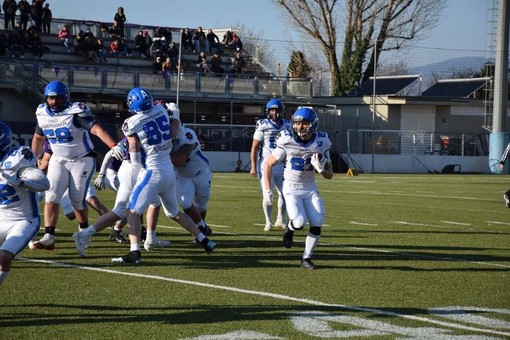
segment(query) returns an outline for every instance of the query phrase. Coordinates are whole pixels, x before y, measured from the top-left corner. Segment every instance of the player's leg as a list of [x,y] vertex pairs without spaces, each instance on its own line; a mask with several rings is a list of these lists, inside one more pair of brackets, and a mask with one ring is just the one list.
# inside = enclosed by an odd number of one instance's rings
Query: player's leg
[[158,198],[157,202],[149,205],[146,215],[146,238],[144,241],[144,248],[148,251],[152,250],[156,248],[164,248],[170,246],[171,242],[167,240],[160,240],[156,235],[156,229],[160,211],[161,209],[161,204],[159,198]]
[[307,199],[304,200],[304,208],[306,212],[310,226],[310,229],[306,237],[305,243],[305,247],[302,258],[301,267],[308,269],[314,269],[315,266],[311,260],[315,249],[319,242],[325,214],[325,206],[323,201],[316,190],[314,190]]
[[293,237],[295,231],[300,230],[304,228],[307,220],[303,202],[302,193],[301,191],[294,188],[289,188],[284,185],[283,192],[285,199],[288,217],[289,219],[285,227],[283,237],[283,244],[285,248],[291,248],[293,244]]
[[88,226],[88,207],[86,203],[86,198],[95,168],[95,158],[91,157],[85,157],[75,162],[68,162],[67,164],[70,174],[69,196],[72,205],[75,211],[77,221],[78,221],[80,229],[86,229]]
[[93,186],[89,184],[87,191],[86,197],[86,201],[88,205],[94,209],[99,215],[103,215],[109,211],[107,207],[102,203],[98,197],[96,192]]
[[54,155],[49,161],[47,173],[47,177],[50,183],[50,188],[46,191],[44,209],[44,220],[45,232],[43,236],[40,240],[30,243],[30,249],[38,249],[55,250],[55,230],[58,220],[60,200],[69,186],[70,179],[68,170],[65,167],[65,162]]
[[35,218],[16,222],[2,221],[2,226],[0,232],[0,286],[5,280],[10,270],[12,262],[15,256],[23,250],[34,236],[38,233],[40,221],[39,217]]
[[277,217],[274,226],[277,227],[284,228],[286,223],[285,220],[285,202],[282,191],[283,181],[283,162],[273,167],[272,175],[274,184],[274,188],[275,188],[278,194],[277,207]]
[[210,171],[203,171],[201,174],[193,179],[194,188],[194,193],[193,204],[199,212],[200,219],[197,223],[198,227],[208,236],[212,234],[212,230],[207,226],[206,221],[207,210],[211,195],[211,183],[212,175]]
[[[272,230],[273,227],[272,222],[272,207],[274,206],[267,204],[263,199],[262,201],[262,205],[263,211],[265,218],[265,224],[264,231],[268,231]],[[261,187],[262,191],[264,188],[264,178],[262,172],[263,171],[259,171],[259,180]],[[260,169],[263,169],[265,161],[266,160],[263,160],[260,165]],[[273,184],[271,180],[271,189],[274,185],[274,182]]]

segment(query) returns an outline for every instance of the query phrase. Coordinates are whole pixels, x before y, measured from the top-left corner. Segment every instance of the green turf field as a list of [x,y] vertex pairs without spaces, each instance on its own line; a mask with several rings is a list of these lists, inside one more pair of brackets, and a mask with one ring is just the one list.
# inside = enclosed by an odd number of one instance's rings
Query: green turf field
[[[129,266],[112,264],[110,258],[127,254],[128,246],[109,243],[107,229],[95,236],[85,258],[78,258],[71,236],[78,225],[60,216],[56,251],[25,250],[14,263],[9,278],[0,288],[0,339],[309,339],[313,338],[398,339],[471,339],[510,338],[510,211],[502,200],[503,192],[510,187],[510,176],[472,175],[362,175],[351,177],[336,173],[331,182],[317,177],[327,212],[321,240],[313,259],[318,269],[306,270],[299,267],[306,230],[296,232],[294,248],[286,249],[281,246],[282,229],[265,232],[259,183],[245,173],[230,174],[216,173],[213,178],[213,196],[209,207],[208,222],[214,233],[210,238],[219,244],[211,256],[191,242],[193,238],[171,220],[161,217],[158,226],[158,238],[172,240],[170,248],[142,253],[143,264]],[[103,191],[98,195],[110,208],[115,195]],[[91,222],[98,216],[91,212]]]

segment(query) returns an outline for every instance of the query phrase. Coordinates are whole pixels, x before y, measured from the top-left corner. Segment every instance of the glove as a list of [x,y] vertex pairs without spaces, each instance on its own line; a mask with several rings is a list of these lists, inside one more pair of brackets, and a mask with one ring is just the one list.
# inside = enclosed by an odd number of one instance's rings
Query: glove
[[122,161],[124,158],[126,153],[125,152],[121,146],[117,145],[115,145],[111,150],[111,155],[116,159],[120,161]]
[[95,180],[93,186],[99,191],[100,191],[105,188],[104,180],[104,176],[103,174],[99,174]]
[[8,185],[15,187],[20,187],[23,183],[24,182],[15,175],[11,176],[4,173],[2,173],[2,177],[6,180]]
[[273,202],[273,194],[272,190],[264,190],[263,195],[263,202],[265,205],[272,206]]
[[170,103],[166,103],[165,106],[168,112],[171,116],[172,118],[180,120],[180,111],[178,107],[175,103],[171,102]]
[[327,162],[327,158],[321,153],[316,153],[312,155],[311,159],[311,163],[312,165],[318,173],[322,173],[324,169]]

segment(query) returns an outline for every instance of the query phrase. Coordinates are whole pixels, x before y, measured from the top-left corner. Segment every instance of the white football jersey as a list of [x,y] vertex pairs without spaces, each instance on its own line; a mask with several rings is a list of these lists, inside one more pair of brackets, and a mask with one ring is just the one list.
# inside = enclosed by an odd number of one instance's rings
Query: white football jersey
[[193,149],[189,157],[189,158],[183,166],[175,167],[175,171],[177,172],[179,176],[187,177],[191,178],[197,176],[205,170],[209,168],[209,161],[207,157],[202,153],[200,142],[197,137],[195,132],[191,129],[182,127],[177,138],[173,140],[173,145],[172,150],[176,152],[184,145],[188,144],[193,145]]
[[286,119],[281,119],[278,125],[274,123],[270,118],[264,118],[266,119],[261,119],[256,122],[256,128],[253,137],[253,139],[260,141],[262,145],[259,151],[259,159],[264,159],[268,157],[276,147],[276,140],[280,132],[285,130],[290,131],[292,128],[292,124],[290,120]]
[[[45,103],[39,105],[36,111],[36,115],[38,127],[51,144],[51,148],[54,154],[63,158],[70,159],[75,159],[83,157],[92,151],[94,147],[89,134],[90,129],[96,122],[93,118],[91,111],[85,104],[77,102],[75,103],[71,102],[66,109],[58,113],[50,112]],[[78,117],[87,119],[85,120],[77,120]],[[85,121],[89,126],[83,125]]]
[[277,160],[285,162],[284,171],[284,182],[300,186],[306,186],[315,183],[315,170],[311,163],[311,158],[313,154],[320,153],[329,155],[329,150],[331,146],[331,142],[326,131],[320,131],[313,133],[312,137],[308,142],[304,142],[297,137],[293,131],[282,131],[278,137],[277,142],[277,146],[272,154]]
[[167,111],[164,107],[158,104],[153,106],[151,110],[145,113],[138,113],[126,119],[122,128],[123,132],[127,136],[137,135],[140,142],[142,157],[142,162],[145,169],[158,169],[162,165],[168,166],[168,163],[171,163],[169,155],[172,148],[171,130],[170,121]]
[[[39,212],[38,203],[36,199],[36,194],[23,187],[14,187],[8,184],[4,178],[0,175],[0,221],[16,221],[34,218],[39,216]],[[0,162],[0,170],[4,173],[10,176],[14,176],[20,169],[27,167],[36,167],[36,158],[28,146],[20,146],[11,148]]]

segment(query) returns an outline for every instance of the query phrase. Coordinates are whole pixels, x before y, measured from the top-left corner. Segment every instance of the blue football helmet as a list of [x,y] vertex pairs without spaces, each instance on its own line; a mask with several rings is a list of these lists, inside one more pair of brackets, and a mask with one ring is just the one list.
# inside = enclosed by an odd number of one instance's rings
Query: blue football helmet
[[[272,119],[283,118],[284,116],[284,110],[285,108],[283,104],[280,100],[276,99],[271,99],[266,105],[266,109],[265,111],[267,118]],[[270,110],[273,110],[271,109],[276,109],[276,115],[274,116],[271,115]]]
[[[318,117],[315,111],[310,108],[304,107],[297,110],[294,114],[292,118],[293,126],[294,131],[299,137],[303,137],[316,131],[318,126]],[[294,124],[297,122],[311,122],[309,127],[306,131],[295,129]]]
[[11,148],[11,141],[12,133],[9,127],[4,122],[0,121],[0,159],[4,157],[5,153]]
[[[51,112],[60,112],[64,110],[68,106],[70,99],[70,93],[69,89],[63,82],[59,81],[53,81],[48,83],[44,91],[45,101],[47,104],[47,106]],[[55,97],[59,100],[54,103],[51,107],[48,103],[48,97]]]
[[129,91],[127,98],[127,104],[128,108],[131,113],[142,113],[150,110],[153,106],[153,98],[149,91],[139,87],[137,87]]

